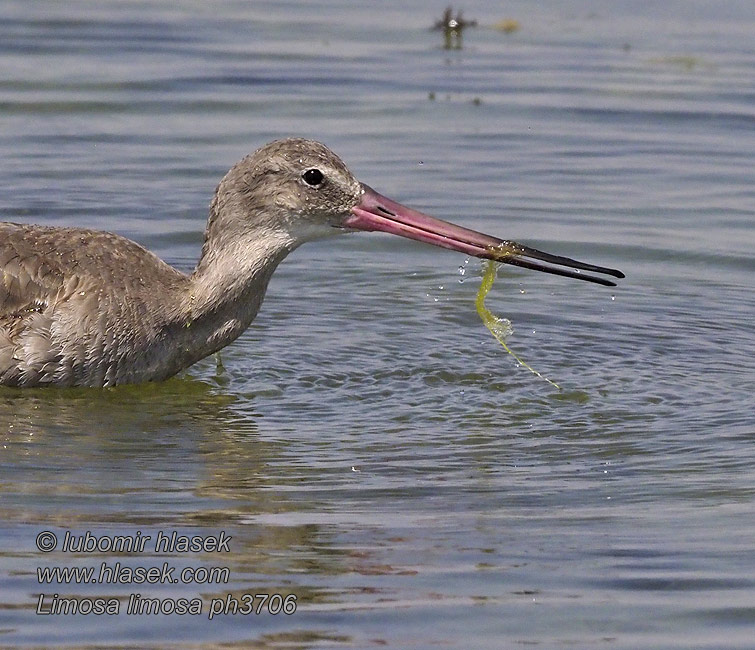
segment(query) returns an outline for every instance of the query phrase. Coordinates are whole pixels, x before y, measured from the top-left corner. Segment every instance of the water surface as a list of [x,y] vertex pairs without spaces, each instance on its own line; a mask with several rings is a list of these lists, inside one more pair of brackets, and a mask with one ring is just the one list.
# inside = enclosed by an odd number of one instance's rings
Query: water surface
[[[220,7],[198,2],[8,2],[0,7],[0,219],[102,228],[132,237],[186,271],[198,257],[210,194],[228,166],[276,136],[303,135],[327,142],[370,186],[424,211],[545,250],[623,269],[628,278],[613,290],[521,270],[502,270],[487,304],[514,322],[513,350],[563,387],[561,393],[516,364],[486,331],[473,310],[480,265],[459,255],[377,235],[356,235],[306,245],[291,256],[274,275],[262,312],[248,332],[222,354],[223,370],[210,359],[165,384],[104,390],[0,390],[0,645],[46,647],[434,648],[569,647],[646,648],[750,648],[755,637],[755,472],[755,399],[753,173],[755,154],[755,13],[751,3],[512,3],[502,10],[474,1],[461,8],[481,25],[466,32],[461,50],[444,50],[442,35],[429,29],[445,5],[388,1],[376,9],[347,2],[225,3]],[[223,616],[35,615],[40,592],[86,597],[202,598],[261,593],[297,594],[297,613]],[[230,534],[230,553],[39,553],[34,540],[42,530],[80,535]],[[39,585],[37,566],[97,567],[118,561],[130,566],[229,567],[231,580],[225,584]],[[521,30],[507,35],[489,27],[503,18],[517,18]]]

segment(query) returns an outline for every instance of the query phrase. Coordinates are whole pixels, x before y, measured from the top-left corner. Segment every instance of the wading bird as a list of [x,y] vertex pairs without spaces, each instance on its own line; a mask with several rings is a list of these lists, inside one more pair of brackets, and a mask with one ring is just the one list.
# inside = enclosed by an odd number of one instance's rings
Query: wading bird
[[244,332],[258,313],[272,272],[289,253],[306,241],[352,230],[387,232],[479,257],[610,286],[615,283],[591,273],[623,278],[622,272],[544,253],[515,242],[498,239],[430,217],[392,201],[356,180],[341,160],[323,144],[294,137],[269,143],[233,166],[219,184],[212,200],[200,260],[190,276],[178,271],[141,246],[119,235],[92,230],[0,223],[0,384],[11,386],[103,386],[164,380],[229,344]]

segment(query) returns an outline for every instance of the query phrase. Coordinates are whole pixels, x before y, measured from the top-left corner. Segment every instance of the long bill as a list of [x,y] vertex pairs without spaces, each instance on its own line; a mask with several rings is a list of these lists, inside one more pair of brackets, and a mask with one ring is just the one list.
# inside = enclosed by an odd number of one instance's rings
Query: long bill
[[580,272],[602,273],[619,279],[625,277],[621,271],[582,262],[565,257],[546,253],[509,240],[503,240],[438,219],[414,210],[381,195],[363,183],[362,199],[343,223],[344,227],[367,231],[381,231],[424,242],[480,258],[491,259],[501,262],[557,275],[574,278],[607,286],[617,286],[614,281]]

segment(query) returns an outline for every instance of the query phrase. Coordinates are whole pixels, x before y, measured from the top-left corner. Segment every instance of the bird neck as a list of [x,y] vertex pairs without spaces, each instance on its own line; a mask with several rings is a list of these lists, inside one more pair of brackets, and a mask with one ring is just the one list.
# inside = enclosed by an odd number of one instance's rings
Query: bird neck
[[259,310],[271,276],[278,265],[295,246],[294,242],[283,235],[250,232],[243,235],[228,236],[229,232],[218,237],[208,229],[202,255],[190,279],[189,288],[182,305],[181,318],[183,328],[200,358],[217,351],[234,340],[247,329]]

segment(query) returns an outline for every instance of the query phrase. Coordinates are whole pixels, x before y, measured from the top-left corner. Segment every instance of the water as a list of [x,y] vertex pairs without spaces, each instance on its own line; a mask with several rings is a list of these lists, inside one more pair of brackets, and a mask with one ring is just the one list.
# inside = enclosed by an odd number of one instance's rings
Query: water
[[[614,290],[519,270],[502,270],[487,305],[514,323],[510,345],[523,359],[564,388],[559,392],[514,362],[484,328],[473,309],[480,267],[474,260],[459,284],[462,256],[378,235],[358,235],[303,246],[276,271],[261,314],[248,332],[222,355],[224,372],[210,359],[165,384],[107,390],[0,390],[0,646],[54,647],[430,648],[573,647],[642,648],[752,648],[755,635],[755,445],[753,162],[755,158],[755,14],[752,3],[510,2],[502,9],[471,0],[461,8],[482,25],[465,33],[462,50],[443,50],[441,34],[429,30],[445,3],[387,1],[378,8],[346,2],[223,3],[149,1],[112,3],[5,0],[0,9],[0,219],[103,228],[134,238],[186,271],[197,258],[211,192],[230,164],[271,138],[296,134],[324,140],[376,189],[431,214],[556,253],[622,269],[628,277]],[[43,530],[63,535],[231,535],[230,553],[90,553],[38,552],[34,538]],[[229,568],[229,581],[211,584],[40,584],[36,567],[98,567],[119,562],[130,567]],[[126,615],[131,593],[157,599],[219,599],[261,593],[298,596],[294,615]],[[120,599],[120,615],[37,615],[38,594]],[[509,35],[484,27],[514,17],[522,29]]]

